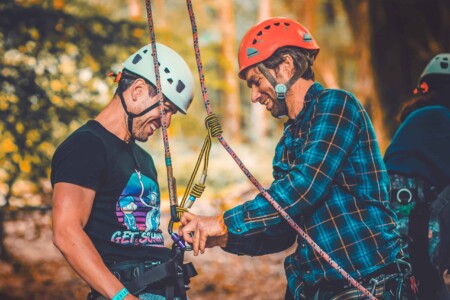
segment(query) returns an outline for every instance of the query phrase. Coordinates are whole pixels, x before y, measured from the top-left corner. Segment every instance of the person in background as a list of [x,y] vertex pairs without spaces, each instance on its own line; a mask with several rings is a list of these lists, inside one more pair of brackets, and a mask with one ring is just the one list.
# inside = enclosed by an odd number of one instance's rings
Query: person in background
[[450,299],[449,294],[443,282],[443,276],[448,274],[450,255],[450,239],[449,222],[450,218],[448,200],[448,192],[450,185],[450,53],[443,53],[434,57],[425,68],[420,76],[414,97],[402,107],[399,117],[401,124],[386,151],[384,160],[390,175],[392,188],[391,207],[397,212],[399,219],[398,226],[407,243],[414,275],[418,281],[420,299]]
[[[319,46],[311,34],[305,27],[293,20],[285,18],[271,18],[256,25],[245,34],[239,49],[239,77],[245,81],[251,90],[251,102],[255,105],[263,105],[274,118],[287,117],[282,136],[276,148],[273,163],[273,182],[267,191],[273,198],[313,240],[345,270],[380,299],[397,292],[398,282],[392,278],[405,278],[408,283],[407,264],[400,259],[402,254],[393,211],[388,208],[390,183],[371,121],[364,108],[354,95],[344,90],[326,89],[314,79],[313,64],[319,52]],[[203,253],[206,247],[222,246],[225,251],[240,255],[262,255],[283,251],[297,241],[297,250],[284,261],[287,280],[286,299],[365,299],[360,292],[350,285],[328,262],[312,249],[308,243],[298,235],[260,193],[252,200],[232,208],[217,216],[198,216],[185,212],[181,219],[182,226],[180,232],[186,241],[193,244],[194,254]],[[409,292],[409,285],[402,287],[402,295],[406,298]],[[390,273],[391,280],[376,282]]]
[[[92,289],[88,299],[143,299],[154,300],[185,296],[173,274],[165,273],[166,265],[172,263],[170,250],[164,247],[164,237],[159,227],[160,209],[160,194],[156,170],[152,157],[134,141],[146,142],[161,126],[160,107],[156,84],[151,44],[140,49],[126,60],[122,72],[114,74],[118,87],[112,100],[94,120],[90,120],[69,136],[57,149],[52,160],[51,182],[53,187],[53,235],[54,243],[72,267]],[[161,44],[156,45],[161,78],[161,86],[164,97],[165,123],[169,126],[173,115],[178,112],[185,114],[193,98],[193,76],[186,62],[175,51]],[[135,287],[134,296],[125,286],[149,272],[164,279]],[[147,225],[150,214],[151,227]],[[177,271],[178,265],[171,268]]]

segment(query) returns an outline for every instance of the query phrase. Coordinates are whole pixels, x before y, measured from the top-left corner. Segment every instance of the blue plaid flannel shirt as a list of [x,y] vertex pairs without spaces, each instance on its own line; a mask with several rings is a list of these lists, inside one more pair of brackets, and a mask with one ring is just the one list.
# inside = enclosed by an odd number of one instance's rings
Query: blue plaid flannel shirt
[[[273,164],[274,181],[267,191],[273,198],[321,248],[355,279],[359,279],[394,261],[401,250],[399,237],[395,227],[396,215],[387,207],[389,198],[389,178],[378,145],[373,127],[364,108],[352,94],[342,90],[325,89],[316,81],[307,92],[303,109],[295,120],[289,120],[285,125],[284,133],[276,148]],[[261,255],[278,252],[288,248],[297,240],[297,250],[284,261],[289,290],[297,300],[305,284],[311,286],[322,281],[340,281],[344,278],[307,244],[287,223],[260,193],[256,198],[225,212],[224,217],[229,233],[226,251],[241,255]]]

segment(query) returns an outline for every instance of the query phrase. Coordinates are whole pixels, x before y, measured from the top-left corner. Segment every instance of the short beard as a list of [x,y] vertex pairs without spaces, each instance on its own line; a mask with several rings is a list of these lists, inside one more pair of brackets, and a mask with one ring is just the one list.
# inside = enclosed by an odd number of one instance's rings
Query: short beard
[[132,133],[132,137],[137,141],[141,142],[145,142],[147,141],[149,137],[144,137],[145,135],[143,130],[139,131],[137,130],[142,129],[143,129],[143,123],[138,121],[134,122],[133,121]]
[[[286,101],[284,100],[280,100],[276,99],[276,104],[275,106],[274,104],[275,111],[273,108],[271,111],[272,116],[276,118],[281,118],[285,116],[287,116],[288,110],[287,111]],[[275,104],[275,102],[273,103]]]

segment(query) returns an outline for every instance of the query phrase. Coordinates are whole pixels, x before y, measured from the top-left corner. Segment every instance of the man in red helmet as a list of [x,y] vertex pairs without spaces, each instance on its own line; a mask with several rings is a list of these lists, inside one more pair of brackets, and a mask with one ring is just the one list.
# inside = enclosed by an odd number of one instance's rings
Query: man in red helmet
[[[263,105],[275,118],[288,117],[283,134],[277,146],[273,163],[274,180],[267,191],[273,198],[320,247],[345,270],[377,297],[396,294],[399,279],[407,281],[409,265],[400,259],[401,253],[400,241],[395,228],[395,214],[388,208],[389,194],[389,177],[385,168],[372,125],[364,108],[351,93],[341,90],[324,89],[314,78],[312,66],[320,48],[307,29],[293,20],[282,18],[272,18],[257,25],[248,31],[241,42],[239,53],[239,77],[246,81],[251,91],[251,103]],[[229,210],[218,216],[202,217],[185,212],[181,220],[183,226],[180,231],[188,242],[193,243],[194,254],[203,253],[206,247],[221,246],[224,250],[232,253],[250,255],[262,255],[285,250],[297,240],[298,246],[295,252],[284,260],[288,285],[285,299],[362,299],[361,293],[353,287],[291,228],[260,193],[256,198]]]

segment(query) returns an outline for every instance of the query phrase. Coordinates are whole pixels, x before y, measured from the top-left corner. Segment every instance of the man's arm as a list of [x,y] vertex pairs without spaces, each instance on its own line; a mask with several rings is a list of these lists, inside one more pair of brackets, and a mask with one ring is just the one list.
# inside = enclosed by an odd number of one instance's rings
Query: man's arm
[[[305,211],[312,209],[325,199],[336,176],[354,146],[358,141],[358,136],[360,128],[359,122],[361,118],[361,108],[355,99],[348,94],[337,90],[331,90],[322,94],[319,99],[314,100],[314,111],[309,124],[309,129],[302,138],[301,142],[292,146],[288,151],[293,151],[295,158],[290,164],[289,172],[284,176],[275,180],[267,191],[280,206],[294,219],[299,218]],[[262,194],[258,194],[255,199],[235,207],[225,212],[224,217],[225,222],[231,234],[244,236],[285,222],[283,218],[268,201],[264,198]]]
[[279,252],[287,249],[295,242],[296,232],[286,224],[283,223],[273,227],[271,230],[264,230],[245,237],[245,242],[234,234],[229,235],[227,228],[223,220],[223,215],[215,216],[197,216],[191,213],[185,212],[182,216],[180,221],[182,225],[179,232],[188,243],[192,244],[194,255],[198,255],[199,250],[203,254],[205,249],[220,246],[226,251],[234,254],[256,256]]
[[[301,215],[305,210],[313,206],[327,194],[334,178],[354,144],[359,130],[358,121],[360,114],[356,101],[346,94],[341,92],[329,92],[321,98],[316,106],[314,115],[311,120],[310,129],[304,139],[306,141],[296,149],[297,155],[289,173],[284,177],[274,181],[267,191],[274,199],[289,215],[295,219]],[[283,218],[260,193],[255,199],[233,208],[224,213],[224,218],[229,231],[228,236],[241,237],[245,238],[268,229],[284,224]],[[185,240],[194,242],[194,253],[197,246],[202,253],[206,245],[207,237],[220,236],[221,232],[217,228],[217,222],[212,222],[214,218],[210,220],[198,217],[191,226],[185,226],[182,230]],[[189,231],[194,232],[194,239],[188,236]]]
[[[113,298],[124,287],[116,277],[107,269],[94,245],[83,229],[87,222],[91,211],[95,195],[95,191],[91,189],[68,183],[60,182],[55,185],[53,195],[53,241],[55,245],[61,252],[72,267],[90,286],[106,297]],[[125,299],[138,299],[130,294]]]

